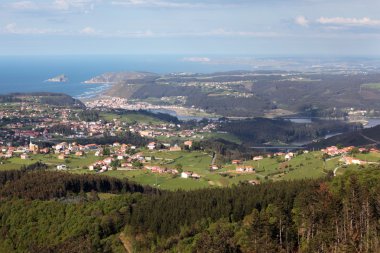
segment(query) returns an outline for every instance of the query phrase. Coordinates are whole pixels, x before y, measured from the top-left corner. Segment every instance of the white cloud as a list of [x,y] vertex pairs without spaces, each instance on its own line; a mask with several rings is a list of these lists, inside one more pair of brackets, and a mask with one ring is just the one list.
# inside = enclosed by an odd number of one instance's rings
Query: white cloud
[[377,20],[366,17],[360,18],[350,18],[336,17],[330,18],[324,17],[320,17],[316,22],[323,25],[331,25],[356,26],[370,26],[368,27],[375,26],[380,26],[380,20]]
[[94,8],[94,3],[97,1],[91,0],[55,0],[53,4],[54,7],[59,10],[63,10],[66,11],[72,9],[81,9],[90,10]]
[[179,2],[175,1],[155,0],[118,0],[110,2],[113,5],[129,6],[140,7],[152,7],[173,8],[191,8],[204,7],[207,5],[206,4],[194,2]]
[[81,34],[90,35],[94,35],[98,34],[98,30],[97,32],[94,28],[90,27],[87,27],[83,28],[80,32]]
[[32,1],[26,0],[28,1],[18,1],[4,5],[12,10],[17,11],[44,11],[53,12],[51,11],[60,12],[79,11],[84,12],[88,12],[94,9],[95,4],[100,2],[103,0],[63,0],[37,1]]
[[186,57],[182,59],[182,61],[187,62],[195,62],[206,63],[211,62],[211,59],[207,57]]
[[237,31],[225,30],[221,28],[207,32],[195,33],[192,35],[201,36],[230,36],[249,37],[275,37],[279,36],[279,34],[274,32],[265,32],[245,31]]
[[299,16],[295,18],[294,21],[296,24],[304,27],[308,27],[309,23],[309,20],[305,17],[303,16]]
[[41,7],[34,2],[30,1],[15,1],[17,2],[10,3],[9,6],[11,8],[17,10],[37,10]]
[[198,37],[275,37],[284,36],[284,34],[280,34],[272,32],[263,32],[241,31],[231,31],[222,29],[218,29],[209,31],[189,32],[155,32],[150,30],[136,31],[125,31],[121,30],[117,31],[99,31],[91,27],[84,27],[80,32],[80,34],[85,35],[91,35],[103,37],[128,38],[161,38]]
[[58,34],[62,32],[61,30],[48,29],[30,28],[21,28],[14,23],[10,23],[6,25],[5,25],[3,29],[2,28],[3,33],[10,34],[30,35],[53,34]]

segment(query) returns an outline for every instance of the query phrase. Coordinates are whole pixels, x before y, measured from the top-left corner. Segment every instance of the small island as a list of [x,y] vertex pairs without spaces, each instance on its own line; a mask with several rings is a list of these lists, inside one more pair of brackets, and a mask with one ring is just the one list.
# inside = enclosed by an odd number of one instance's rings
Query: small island
[[63,74],[58,76],[45,80],[45,82],[63,83],[68,81],[68,77],[65,75]]

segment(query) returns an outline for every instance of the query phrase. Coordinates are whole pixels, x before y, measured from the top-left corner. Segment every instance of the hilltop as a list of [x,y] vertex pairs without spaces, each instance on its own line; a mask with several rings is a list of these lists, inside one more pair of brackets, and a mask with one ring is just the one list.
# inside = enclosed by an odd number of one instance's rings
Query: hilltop
[[62,93],[40,92],[33,92],[29,93],[13,93],[2,95],[0,95],[0,103],[17,102],[35,102],[43,104],[61,106],[66,106],[80,108],[85,108],[85,106],[80,100],[72,98],[72,97],[66,94]]
[[112,83],[112,87],[104,93],[109,96],[127,98],[135,102],[144,102],[156,105],[172,105],[203,109],[208,113],[231,117],[252,117],[274,115],[289,115],[296,114],[313,117],[342,118],[346,116],[348,111],[352,108],[369,111],[372,115],[380,115],[380,90],[377,84],[380,79],[380,73],[352,72],[302,72],[280,71],[231,71],[206,74],[192,74],[186,73],[161,75],[152,73],[140,72],[129,72],[107,73],[89,80],[85,83]]

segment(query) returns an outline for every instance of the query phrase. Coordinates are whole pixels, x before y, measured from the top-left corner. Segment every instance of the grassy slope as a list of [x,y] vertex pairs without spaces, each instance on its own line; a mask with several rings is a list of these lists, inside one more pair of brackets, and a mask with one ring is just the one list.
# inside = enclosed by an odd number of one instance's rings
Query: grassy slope
[[[282,180],[291,180],[307,178],[317,178],[326,175],[326,171],[332,171],[339,166],[339,157],[329,159],[325,164],[321,158],[321,152],[312,152],[308,154],[302,154],[287,162],[278,162],[277,158],[265,158],[259,162],[250,160],[244,162],[244,165],[249,165],[256,168],[257,173],[235,173],[236,165],[229,164],[225,164],[222,169],[212,172],[208,169],[212,159],[210,154],[202,152],[194,152],[180,151],[176,152],[158,151],[145,151],[143,155],[155,157],[155,160],[148,164],[169,168],[174,168],[178,164],[182,165],[184,171],[193,171],[201,176],[200,180],[185,179],[169,174],[156,174],[146,170],[120,171],[112,170],[103,174],[119,178],[128,178],[144,185],[157,185],[161,189],[166,189],[170,190],[183,189],[188,190],[209,187],[231,186],[240,182],[254,179],[258,179],[262,181],[271,180],[275,181]],[[0,169],[17,169],[24,165],[30,164],[39,161],[49,164],[54,168],[59,164],[65,163],[65,161],[57,159],[57,155],[52,154],[51,156],[36,155],[32,155],[30,160],[22,160],[18,158],[9,159],[9,163],[0,165]],[[96,161],[102,159],[90,153],[83,157],[70,156],[67,160],[72,173],[96,173],[82,169],[82,167],[87,166]],[[369,153],[371,154],[356,154],[359,159],[377,163],[380,159],[380,154]],[[338,175],[347,169],[356,169],[360,166],[343,166],[338,171]]]
[[119,115],[111,113],[101,113],[100,116],[100,118],[105,120],[108,121],[112,121],[115,119],[119,120],[123,122],[130,123],[138,122],[141,123],[157,124],[166,123],[156,118],[141,114],[135,113],[128,114],[124,115]]

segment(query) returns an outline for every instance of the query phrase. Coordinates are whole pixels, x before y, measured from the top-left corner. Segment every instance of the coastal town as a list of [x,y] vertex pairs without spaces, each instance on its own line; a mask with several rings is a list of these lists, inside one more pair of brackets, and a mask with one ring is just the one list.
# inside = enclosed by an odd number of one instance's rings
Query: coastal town
[[348,168],[358,169],[378,164],[380,160],[380,152],[374,147],[342,147],[332,146],[317,150],[300,149],[276,152],[265,151],[253,151],[251,156],[244,156],[231,159],[224,157],[202,143],[208,135],[217,133],[217,121],[208,121],[187,127],[185,123],[143,111],[124,112],[104,110],[105,106],[98,110],[83,110],[67,107],[58,107],[34,102],[33,99],[16,103],[3,103],[0,115],[2,121],[1,136],[0,169],[13,169],[38,162],[42,162],[48,165],[50,169],[75,173],[97,173],[135,180],[142,183],[177,189],[186,188],[230,185],[245,182],[256,185],[269,180],[288,180],[296,178],[321,176],[330,172],[336,174]]

